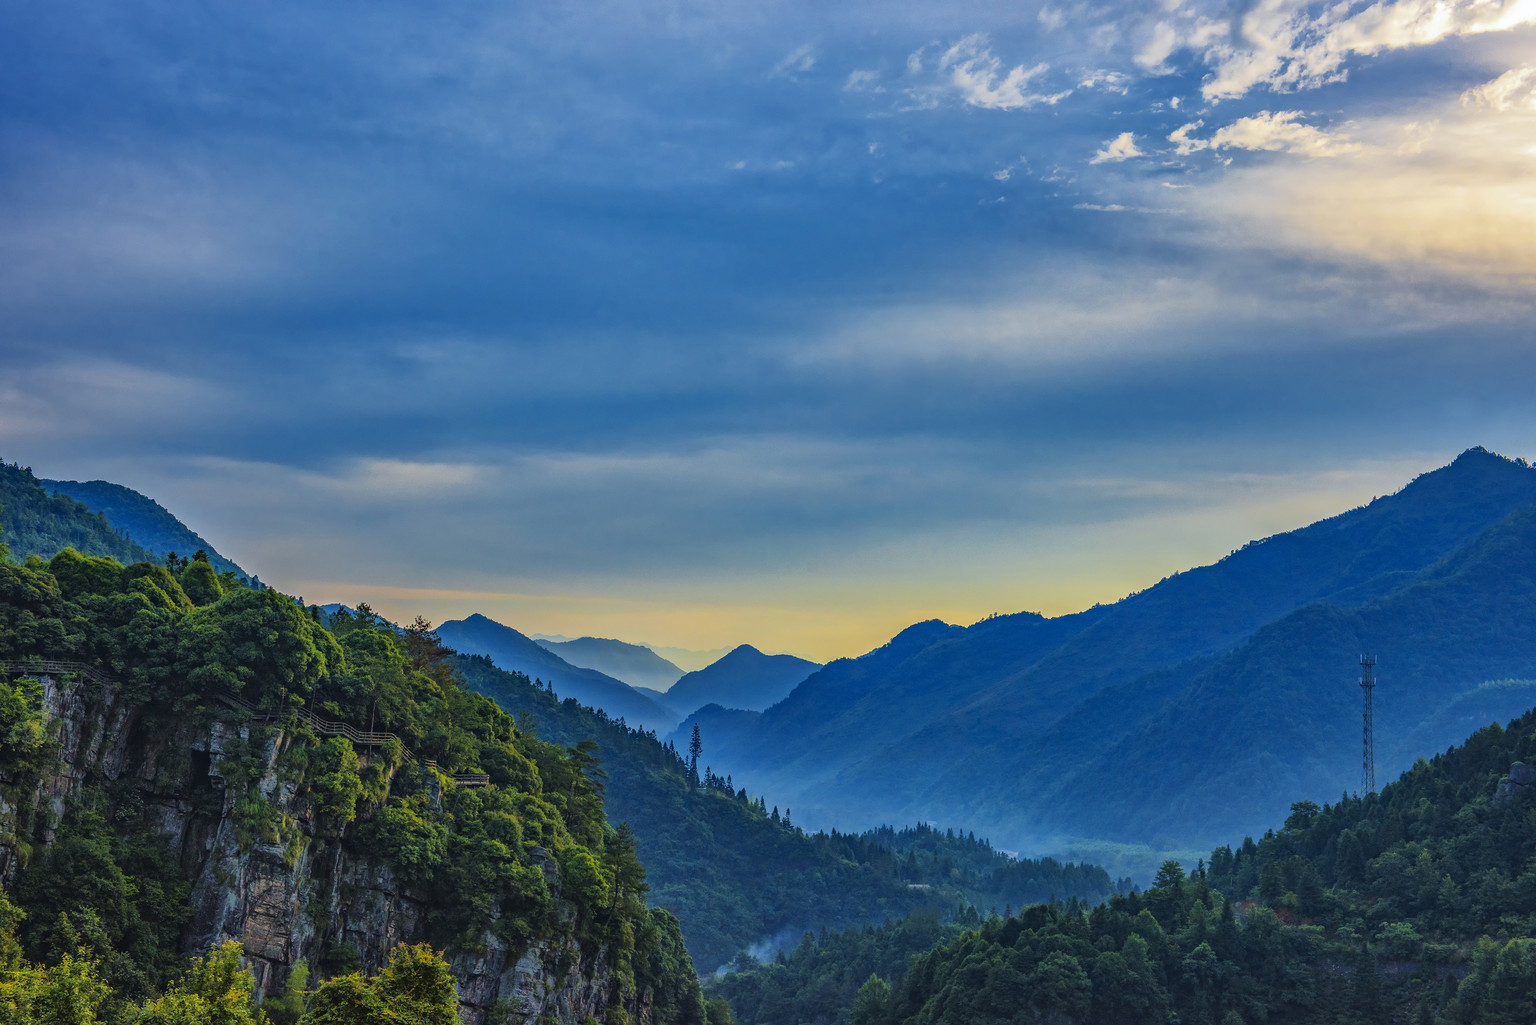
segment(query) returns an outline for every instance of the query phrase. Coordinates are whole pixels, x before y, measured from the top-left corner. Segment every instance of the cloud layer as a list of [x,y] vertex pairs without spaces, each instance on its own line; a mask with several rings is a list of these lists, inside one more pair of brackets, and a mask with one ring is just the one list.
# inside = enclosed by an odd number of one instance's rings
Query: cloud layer
[[1531,455],[1536,425],[1524,387],[1532,372],[1536,0],[1132,5],[613,3],[511,6],[474,0],[431,14],[405,2],[213,4],[176,12],[153,0],[9,6],[0,54],[0,453],[57,477],[108,477],[152,493],[265,577],[315,600],[370,597],[444,615],[501,609],[525,630],[634,636],[704,648],[747,640],[822,658],[859,651],[914,619],[1035,607],[1058,612],[1116,596],[1250,539],[1374,494],[1474,443]]

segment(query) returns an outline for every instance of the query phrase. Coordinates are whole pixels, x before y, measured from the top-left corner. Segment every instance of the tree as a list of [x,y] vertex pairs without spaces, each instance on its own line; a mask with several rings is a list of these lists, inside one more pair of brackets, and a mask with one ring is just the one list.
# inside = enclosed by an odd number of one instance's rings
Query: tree
[[312,996],[308,1009],[300,1020],[301,1025],[457,1025],[457,1002],[455,986],[446,961],[427,944],[407,945],[401,944],[391,952],[389,963],[376,978],[366,978],[359,972],[326,980]]
[[884,1019],[892,998],[892,987],[877,974],[872,973],[861,986],[857,994],[850,1016],[850,1025],[876,1025]]
[[689,756],[688,770],[691,784],[695,789],[699,786],[698,761],[703,749],[700,727],[695,721],[689,745]]

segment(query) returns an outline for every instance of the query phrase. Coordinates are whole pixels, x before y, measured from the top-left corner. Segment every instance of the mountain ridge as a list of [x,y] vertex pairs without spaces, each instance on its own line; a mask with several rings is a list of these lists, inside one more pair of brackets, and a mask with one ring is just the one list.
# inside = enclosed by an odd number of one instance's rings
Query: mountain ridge
[[510,627],[476,612],[463,620],[452,620],[439,625],[436,632],[446,645],[462,653],[488,656],[502,669],[519,672],[553,686],[561,695],[574,697],[583,703],[603,710],[615,719],[622,718],[633,724],[664,733],[677,723],[676,713],[622,681],[592,669],[572,665],[537,642]]
[[[725,722],[715,740],[719,761],[741,778],[793,800],[809,822],[924,819],[940,808],[1016,845],[1082,834],[1029,792],[1143,729],[1198,676],[1267,626],[1313,603],[1338,595],[1337,609],[1361,608],[1403,589],[1514,512],[1536,502],[1536,470],[1478,448],[1463,453],[1449,465],[1420,475],[1396,493],[1306,526],[1249,544],[1216,563],[1173,575],[1118,602],[1051,619],[1021,613],[981,621],[968,627],[918,623],[863,657],[833,661],[756,719]],[[1135,701],[1101,701],[1117,687],[1136,693]],[[1468,686],[1499,675],[1530,675],[1491,667]],[[1098,787],[1121,784],[1107,771],[1094,778]],[[1034,755],[1051,751],[1053,762],[1035,764]]]

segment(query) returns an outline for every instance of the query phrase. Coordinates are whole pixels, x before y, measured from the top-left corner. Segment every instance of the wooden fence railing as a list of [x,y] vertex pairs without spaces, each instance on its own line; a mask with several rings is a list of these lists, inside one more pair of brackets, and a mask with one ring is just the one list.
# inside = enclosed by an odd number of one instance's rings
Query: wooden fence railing
[[[322,736],[342,736],[356,744],[375,747],[397,742],[406,758],[415,762],[415,756],[397,735],[388,732],[359,730],[349,723],[325,719],[301,706],[289,705],[277,710],[263,709],[237,695],[221,693],[214,696],[220,701],[250,714],[253,720],[273,722],[290,715],[309,726]],[[112,677],[89,663],[54,660],[23,659],[19,660],[0,660],[0,672],[9,676],[80,675],[102,684],[112,684],[116,682]],[[450,775],[452,781],[462,786],[489,786],[489,775],[484,773]],[[421,763],[436,772],[438,766],[432,759]]]

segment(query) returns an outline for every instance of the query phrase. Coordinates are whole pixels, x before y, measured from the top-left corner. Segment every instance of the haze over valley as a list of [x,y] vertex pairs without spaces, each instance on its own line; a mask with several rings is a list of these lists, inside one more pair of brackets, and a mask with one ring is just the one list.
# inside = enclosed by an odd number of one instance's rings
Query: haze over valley
[[0,4],[0,1025],[1533,1025],[1536,1021],[1536,467],[1536,0],[744,2],[733,0],[165,3]]

